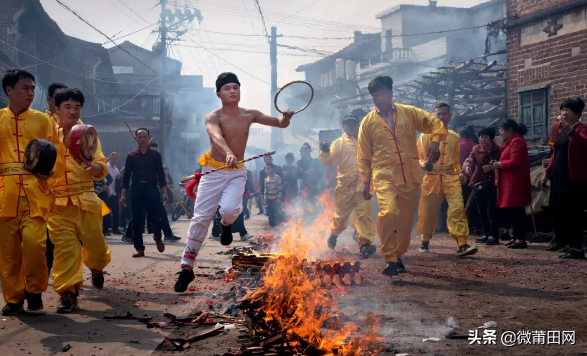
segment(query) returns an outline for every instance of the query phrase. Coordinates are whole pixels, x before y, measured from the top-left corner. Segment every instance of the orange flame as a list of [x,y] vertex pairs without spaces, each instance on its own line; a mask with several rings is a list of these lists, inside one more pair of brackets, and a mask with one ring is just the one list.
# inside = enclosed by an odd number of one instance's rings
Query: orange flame
[[264,320],[267,325],[275,323],[292,339],[302,340],[317,349],[325,351],[329,355],[344,355],[355,356],[379,353],[374,346],[379,339],[376,335],[377,327],[373,317],[367,328],[368,335],[357,338],[350,337],[357,331],[357,325],[344,326],[338,330],[321,330],[328,319],[337,314],[337,297],[331,295],[328,289],[317,287],[303,270],[302,259],[314,260],[328,250],[326,241],[328,234],[333,208],[333,198],[326,192],[319,199],[323,206],[316,219],[310,225],[304,225],[300,219],[292,218],[286,225],[273,251],[282,255],[266,265],[263,270],[264,275],[262,287],[250,293],[244,298],[254,302],[261,302],[266,316]]

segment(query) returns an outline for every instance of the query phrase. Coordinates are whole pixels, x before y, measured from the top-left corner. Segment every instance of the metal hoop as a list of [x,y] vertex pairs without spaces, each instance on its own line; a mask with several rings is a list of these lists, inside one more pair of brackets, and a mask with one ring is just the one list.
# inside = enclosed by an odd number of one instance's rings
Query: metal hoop
[[308,103],[302,108],[294,112],[294,114],[296,114],[306,109],[310,104],[313,100],[314,94],[314,90],[311,84],[305,81],[293,81],[280,88],[279,90],[276,94],[274,100],[274,104],[276,109],[279,113],[283,113],[283,111],[279,109],[278,105],[277,104],[277,99],[280,93],[286,88],[291,85],[299,83],[304,84],[305,84],[310,87],[311,91],[311,97]]

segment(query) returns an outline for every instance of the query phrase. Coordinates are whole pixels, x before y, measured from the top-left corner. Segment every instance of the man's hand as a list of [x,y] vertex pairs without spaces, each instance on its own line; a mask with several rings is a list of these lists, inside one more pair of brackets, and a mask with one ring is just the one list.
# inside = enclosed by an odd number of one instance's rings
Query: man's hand
[[33,176],[42,181],[45,181],[49,179],[54,175],[54,171],[52,170],[48,175],[36,174]]
[[363,196],[364,200],[371,200],[372,196],[370,192],[371,188],[371,183],[369,182],[365,182],[364,185],[363,192]]
[[484,172],[484,173],[488,173],[494,171],[495,169],[493,165],[486,165],[482,167],[482,168]]
[[542,165],[544,168],[548,168],[548,167],[550,163],[550,159],[546,159],[542,160]]
[[320,143],[321,151],[325,153],[330,153],[330,146],[328,142],[327,141],[323,141]]
[[464,166],[463,170],[465,174],[470,176],[471,174],[472,176],[472,172],[471,167],[467,167],[469,166],[465,167]]
[[109,187],[108,189],[108,186],[105,185],[101,187],[101,191],[103,192],[108,191]]
[[435,142],[431,142],[429,147],[428,160],[432,164],[438,161],[440,157],[440,154],[439,143]]
[[497,161],[492,163],[494,169],[500,169],[501,167],[501,162]]
[[293,116],[294,115],[294,111],[289,109],[283,112],[283,120],[287,122],[289,122]]
[[233,153],[230,153],[226,155],[226,164],[228,167],[229,168],[237,168],[237,159],[234,155]]
[[168,202],[167,188],[165,186],[164,188],[162,196],[163,194],[163,205],[166,206]]
[[461,184],[462,185],[464,186],[465,185],[467,180],[465,175],[463,174],[465,173],[460,173],[459,177]]
[[572,130],[571,126],[564,120],[560,120],[560,122],[559,127],[562,132],[570,133]]
[[123,193],[120,198],[120,204],[122,207],[126,207],[127,206],[126,201],[126,197],[124,193]]

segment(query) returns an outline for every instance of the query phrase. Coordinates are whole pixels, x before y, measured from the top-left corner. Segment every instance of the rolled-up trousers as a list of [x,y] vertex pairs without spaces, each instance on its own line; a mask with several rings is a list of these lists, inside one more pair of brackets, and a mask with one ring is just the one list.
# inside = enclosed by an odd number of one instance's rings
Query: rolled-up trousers
[[423,192],[420,197],[418,212],[418,217],[417,228],[421,235],[421,239],[424,243],[430,241],[435,231],[439,213],[442,202],[446,198],[448,204],[447,219],[447,224],[450,235],[457,243],[459,248],[467,243],[469,231],[468,222],[464,209],[464,203],[462,195],[462,190],[460,189],[453,189],[451,193],[446,193],[442,191],[439,193],[431,193],[427,195]]
[[0,280],[5,303],[19,303],[25,300],[25,292],[38,294],[44,292],[48,285],[48,270],[46,256],[47,221],[40,217],[29,217],[29,203],[27,197],[20,197],[16,218],[0,218]]
[[60,296],[67,291],[77,294],[81,290],[83,283],[83,267],[84,263],[89,269],[102,270],[111,262],[111,252],[104,238],[102,227],[102,215],[82,210],[71,203],[66,206],[57,206],[50,215],[48,223],[51,240],[55,246],[54,253],[54,263],[52,271],[53,279],[53,288]]
[[390,181],[373,179],[376,191],[379,210],[376,221],[376,228],[381,240],[382,245],[381,252],[384,257],[386,262],[397,262],[398,258],[407,252],[410,242],[410,238],[415,215],[416,206],[418,202],[419,189],[419,185],[414,183],[410,183],[400,186],[396,186]]
[[331,231],[332,235],[338,236],[347,228],[349,216],[354,212],[353,220],[353,224],[357,234],[357,238],[359,245],[373,242],[375,235],[375,228],[372,215],[372,210],[373,200],[364,200],[362,192],[356,191],[356,184],[353,184],[349,187],[339,183],[334,190],[335,205],[335,209],[332,220],[331,227]]
[[[233,170],[220,170],[202,177],[197,189],[196,200],[194,206],[194,212],[187,233],[187,239],[184,252],[181,261],[182,266],[193,266],[198,253],[207,234],[210,224],[220,204],[220,214],[224,225],[232,225],[242,212],[242,200],[244,192],[246,180],[246,168],[242,168]],[[210,167],[207,166],[203,168],[203,173],[210,171]]]

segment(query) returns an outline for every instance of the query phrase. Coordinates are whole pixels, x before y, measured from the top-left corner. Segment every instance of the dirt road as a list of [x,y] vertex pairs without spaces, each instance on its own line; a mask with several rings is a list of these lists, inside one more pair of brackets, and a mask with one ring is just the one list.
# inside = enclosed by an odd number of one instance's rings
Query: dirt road
[[[560,260],[557,253],[543,251],[545,245],[533,245],[527,250],[509,250],[502,246],[480,247],[479,253],[472,258],[456,259],[454,242],[448,236],[437,236],[431,241],[431,254],[417,252],[418,240],[414,235],[410,251],[403,260],[409,272],[391,281],[380,274],[385,265],[381,255],[363,262],[364,285],[339,291],[339,307],[344,314],[359,321],[372,312],[380,322],[378,334],[384,338],[387,345],[386,355],[405,353],[412,355],[580,355],[587,352],[587,293],[586,289],[587,262]],[[46,314],[41,316],[24,315],[14,318],[0,318],[0,352],[1,356],[24,355],[150,355],[171,331],[154,328],[150,329],[135,320],[104,320],[103,316],[130,312],[137,316],[149,315],[161,320],[163,312],[182,315],[203,310],[223,311],[236,301],[218,298],[233,286],[235,282],[209,279],[211,275],[230,265],[230,256],[216,254],[227,249],[208,239],[198,259],[197,277],[192,291],[179,295],[172,291],[183,243],[169,244],[165,253],[159,255],[151,239],[147,241],[147,258],[131,259],[132,246],[121,243],[117,236],[107,239],[113,251],[113,261],[107,270],[110,274],[104,290],[96,290],[87,284],[80,299],[81,311],[68,315],[56,315],[57,297],[51,289],[44,295]],[[524,331],[575,331],[575,345],[546,345],[529,345],[503,346],[499,337],[506,331]],[[195,343],[186,350],[178,353],[186,355],[213,356],[241,346],[237,331],[230,332]],[[478,327],[489,321],[496,321],[496,345],[470,345],[467,339],[449,340],[444,338],[449,316],[461,323],[456,333],[467,336],[470,330],[479,330],[479,336],[484,334]],[[340,238],[334,257],[354,257],[358,250],[349,233],[345,232]],[[266,230],[266,221],[259,216],[246,223],[250,233],[259,234]],[[188,222],[181,220],[172,226],[177,235],[183,236]],[[438,337],[441,341],[423,342],[423,338]],[[155,355],[169,355],[162,347]],[[235,234],[237,247],[243,245]],[[72,348],[63,354],[65,345]]]

